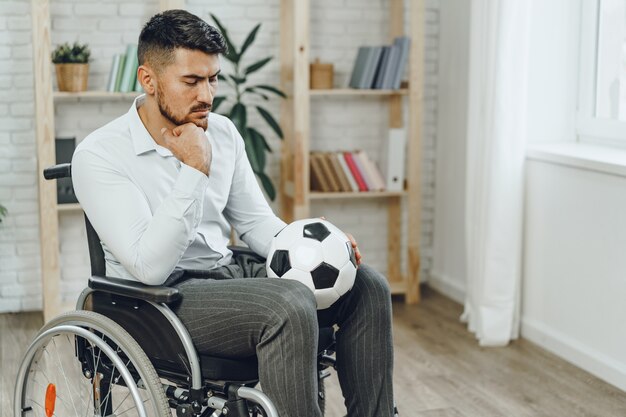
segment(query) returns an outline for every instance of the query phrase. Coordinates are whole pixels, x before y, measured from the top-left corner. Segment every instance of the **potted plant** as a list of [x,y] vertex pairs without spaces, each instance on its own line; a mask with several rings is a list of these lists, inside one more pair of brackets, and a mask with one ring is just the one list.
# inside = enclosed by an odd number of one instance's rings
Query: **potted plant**
[[247,156],[254,172],[261,182],[262,186],[270,199],[275,200],[276,192],[272,182],[265,172],[266,160],[266,152],[272,152],[263,134],[258,130],[248,125],[249,110],[257,112],[279,138],[283,139],[283,133],[278,123],[268,110],[258,105],[247,103],[244,99],[251,95],[259,97],[265,101],[269,101],[269,93],[284,98],[285,94],[275,87],[263,84],[249,85],[248,76],[264,67],[267,63],[271,61],[272,57],[265,58],[246,66],[242,66],[243,56],[254,41],[261,24],[257,24],[245,39],[241,47],[237,49],[229,37],[227,31],[215,15],[211,14],[212,19],[224,37],[229,51],[223,57],[233,64],[234,73],[224,75],[220,74],[219,79],[231,86],[234,92],[234,97],[222,96],[215,97],[213,103],[213,112],[225,101],[233,102],[231,108],[225,115],[231,119],[244,139]]
[[72,45],[66,43],[58,46],[52,53],[52,61],[55,65],[57,79],[59,91],[78,92],[87,90],[87,86],[89,66],[90,50],[86,44],[81,45],[76,42]]

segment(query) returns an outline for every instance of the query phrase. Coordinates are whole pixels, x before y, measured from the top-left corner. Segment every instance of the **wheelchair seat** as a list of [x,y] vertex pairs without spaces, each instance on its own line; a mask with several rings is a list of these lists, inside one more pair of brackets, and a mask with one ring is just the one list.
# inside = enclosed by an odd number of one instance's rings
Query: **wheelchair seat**
[[[171,304],[181,301],[177,288],[157,286],[146,286],[141,283],[119,278],[92,276],[89,280],[89,287],[97,291],[88,296],[86,308],[107,316],[122,326],[142,346],[157,369],[163,369],[172,375],[183,376],[188,368],[188,364],[183,361],[174,361],[170,358],[178,357],[183,349],[175,333],[167,332],[168,324],[149,302]],[[229,358],[213,356],[199,353],[200,366],[203,378],[213,380],[252,381],[258,379],[258,362],[256,356],[245,358]],[[322,353],[334,344],[334,332],[332,328],[320,328],[318,342],[318,353]]]

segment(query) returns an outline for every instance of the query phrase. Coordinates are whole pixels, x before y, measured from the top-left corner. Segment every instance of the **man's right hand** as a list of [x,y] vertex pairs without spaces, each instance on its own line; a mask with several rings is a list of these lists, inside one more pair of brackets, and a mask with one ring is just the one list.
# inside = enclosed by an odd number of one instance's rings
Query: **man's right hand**
[[163,138],[164,146],[170,150],[177,159],[186,164],[202,172],[208,176],[210,171],[212,156],[212,149],[204,130],[192,123],[188,123],[176,127],[172,130],[165,128],[160,129]]

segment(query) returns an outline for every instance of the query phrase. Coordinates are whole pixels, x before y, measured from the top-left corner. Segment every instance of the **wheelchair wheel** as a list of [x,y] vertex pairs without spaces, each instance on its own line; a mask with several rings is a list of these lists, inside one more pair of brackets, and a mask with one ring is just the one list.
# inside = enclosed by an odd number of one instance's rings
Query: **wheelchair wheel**
[[160,380],[148,358],[133,338],[115,322],[97,313],[86,311],[75,311],[60,316],[52,320],[43,327],[28,349],[19,370],[15,390],[14,417],[47,416],[108,416],[167,417],[172,415]]

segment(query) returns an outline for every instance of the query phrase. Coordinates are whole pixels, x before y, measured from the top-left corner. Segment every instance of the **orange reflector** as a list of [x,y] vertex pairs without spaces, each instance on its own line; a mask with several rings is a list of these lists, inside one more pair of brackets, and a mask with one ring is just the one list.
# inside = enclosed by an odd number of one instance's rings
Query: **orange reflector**
[[47,388],[46,392],[45,405],[45,409],[46,417],[52,417],[54,413],[55,408],[56,394],[56,387],[54,384],[50,383]]

